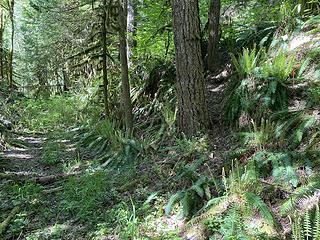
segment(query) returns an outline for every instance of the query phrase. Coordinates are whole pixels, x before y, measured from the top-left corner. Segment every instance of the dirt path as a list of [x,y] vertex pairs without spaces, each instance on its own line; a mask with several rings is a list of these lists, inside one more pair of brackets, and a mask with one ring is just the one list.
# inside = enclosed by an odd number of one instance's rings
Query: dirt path
[[[34,134],[23,134],[12,136],[19,145],[19,147],[10,147],[6,150],[0,153],[0,173],[5,173],[17,175],[35,176],[42,177],[65,173],[66,170],[64,166],[67,166],[72,161],[77,158],[87,159],[89,157],[87,153],[82,151],[81,152],[77,149],[76,144],[69,139],[59,138],[52,138],[51,135]],[[77,171],[80,169],[73,169],[73,171]]]
[[210,134],[210,145],[214,151],[213,160],[214,165],[222,166],[223,158],[222,154],[230,149],[232,145],[232,138],[231,134],[230,127],[226,125],[223,116],[224,106],[224,102],[228,80],[230,73],[229,66],[225,66],[227,67],[217,75],[210,75],[207,79],[207,99],[209,114],[210,119],[212,124],[212,128]]
[[21,147],[10,147],[6,150],[1,153],[0,158],[0,172],[4,173],[5,172],[28,173],[31,173],[39,175],[43,175],[46,171],[40,161],[42,153],[43,145],[46,139],[43,135],[33,135],[27,134],[19,136],[17,134],[14,138],[20,143]]

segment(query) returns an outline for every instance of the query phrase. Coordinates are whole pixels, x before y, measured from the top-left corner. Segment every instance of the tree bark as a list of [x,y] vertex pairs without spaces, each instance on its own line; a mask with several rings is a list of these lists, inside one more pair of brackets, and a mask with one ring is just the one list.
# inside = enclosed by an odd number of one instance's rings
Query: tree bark
[[107,31],[106,27],[107,21],[107,0],[103,0],[103,5],[102,24],[101,38],[102,46],[102,52],[103,50],[102,57],[103,62],[102,60],[103,82],[104,104],[105,106],[104,113],[105,111],[105,117],[107,118],[109,114],[109,110],[108,93],[108,84],[107,65],[107,35]]
[[207,60],[207,64],[208,70],[213,73],[216,69],[218,65],[219,61],[219,55],[218,51],[219,45],[219,32],[220,26],[219,28],[220,20],[220,6],[221,8],[220,0],[211,0],[209,9],[208,18],[208,25],[209,35],[208,39]]
[[127,49],[128,67],[130,68],[132,64],[131,60],[132,52],[132,48],[135,47],[136,43],[134,38],[136,34],[136,29],[137,25],[136,14],[137,14],[135,1],[133,0],[128,0],[127,7],[127,31],[128,35],[127,40],[128,44],[127,45]]
[[11,48],[9,53],[9,57],[8,64],[9,64],[8,69],[9,85],[12,90],[13,88],[13,63],[14,45],[14,36],[15,32],[14,19],[14,6],[15,2],[14,0],[10,0],[9,13],[11,24]]
[[201,56],[200,35],[200,25],[198,0],[173,0],[173,17],[176,65],[178,110],[178,124],[179,130],[185,134],[189,138],[196,135],[208,127],[209,123],[207,107],[205,97],[205,88],[203,70],[203,65]]
[[130,92],[129,73],[128,69],[127,46],[127,13],[128,5],[127,0],[123,0],[120,5],[119,12],[119,47],[121,67],[122,90],[122,99],[124,118],[125,118],[126,132],[128,136],[132,136],[133,126],[133,121],[132,106]]
[[0,77],[2,81],[4,78],[4,67],[3,60],[4,58],[3,53],[4,55],[3,46],[3,40],[4,24],[4,13],[3,8],[4,7],[0,6]]

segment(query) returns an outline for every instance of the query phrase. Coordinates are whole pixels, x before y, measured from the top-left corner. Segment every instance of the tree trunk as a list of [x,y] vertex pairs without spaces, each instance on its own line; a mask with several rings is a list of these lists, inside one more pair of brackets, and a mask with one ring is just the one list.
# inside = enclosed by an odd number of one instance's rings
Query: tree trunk
[[219,60],[218,45],[219,47],[219,34],[220,6],[220,0],[211,0],[209,9],[208,18],[208,27],[209,33],[207,54],[207,63],[208,69],[210,72],[214,72],[218,66]]
[[102,29],[101,33],[102,47],[103,52],[102,55],[102,60],[103,67],[102,65],[103,77],[103,94],[104,92],[105,115],[106,119],[109,114],[109,110],[108,93],[108,85],[107,66],[107,35],[107,31],[106,27],[107,21],[107,0],[103,0],[103,5],[102,24]]
[[0,6],[0,77],[2,81],[4,78],[4,67],[3,60],[4,58],[3,53],[4,55],[3,46],[3,40],[4,24],[4,15],[3,8],[4,7]]
[[205,88],[203,72],[203,65],[201,56],[200,35],[200,25],[198,0],[173,0],[173,19],[176,60],[177,88],[178,108],[178,126],[181,132],[182,132],[188,137],[194,136],[208,127],[209,124],[207,108],[205,97]]
[[136,29],[137,25],[136,16],[137,12],[136,11],[136,5],[134,0],[128,0],[127,6],[128,4],[127,11],[127,33],[129,34],[127,38],[127,42],[128,42],[127,46],[127,50],[128,66],[130,68],[132,64],[130,60],[132,55],[132,48],[135,47],[136,43],[134,38],[136,34]]
[[121,67],[122,91],[122,99],[124,118],[125,118],[126,132],[128,136],[131,136],[133,129],[133,121],[132,106],[130,92],[129,74],[128,69],[127,46],[127,9],[128,5],[127,0],[124,0],[121,4],[119,9],[119,47]]
[[14,45],[14,36],[15,32],[14,19],[14,6],[15,2],[16,1],[12,0],[10,2],[9,12],[11,24],[11,48],[9,53],[9,57],[8,64],[9,64],[8,68],[9,78],[9,85],[12,90],[13,88],[13,63]]
[[64,69],[62,70],[63,76],[63,92],[68,92],[69,90],[69,86],[68,88],[69,82],[69,77],[67,72],[66,69]]

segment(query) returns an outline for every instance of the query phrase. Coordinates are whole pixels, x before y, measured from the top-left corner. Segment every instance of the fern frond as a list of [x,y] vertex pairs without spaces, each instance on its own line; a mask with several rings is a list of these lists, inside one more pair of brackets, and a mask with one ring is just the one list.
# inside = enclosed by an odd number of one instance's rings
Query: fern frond
[[166,216],[167,215],[169,215],[173,208],[176,203],[180,201],[183,197],[184,195],[184,191],[180,191],[170,197],[169,201],[166,206],[165,209]]
[[276,223],[275,219],[268,206],[264,203],[260,197],[255,194],[251,192],[246,192],[244,195],[246,199],[248,205],[253,207],[257,208],[263,218],[270,224],[274,226],[276,225]]
[[314,195],[320,187],[320,177],[318,174],[314,174],[316,175],[310,176],[308,184],[302,186],[296,189],[295,191],[289,199],[283,203],[280,209],[281,215],[285,215],[294,211],[298,209],[298,208],[300,204],[300,209],[303,210],[303,206],[307,206],[310,207],[309,201],[307,204],[304,203],[309,197]]
[[304,231],[304,235],[306,239],[307,240],[311,239],[312,235],[312,229],[310,217],[309,211],[306,211],[304,216],[303,227]]
[[181,202],[183,214],[184,217],[190,217],[196,209],[195,208],[195,207],[197,203],[198,199],[194,190],[188,189],[185,193],[182,199],[181,198]]
[[205,220],[213,217],[217,215],[221,215],[227,211],[231,204],[235,202],[237,198],[236,196],[222,196],[224,197],[215,198],[211,200],[207,203],[207,205],[203,210],[204,212],[199,215],[200,216],[195,217],[188,222],[185,226],[184,228],[187,229],[193,226],[198,225],[202,225]]
[[303,234],[303,230],[301,226],[302,226],[301,221],[301,217],[297,215],[295,215],[292,222],[292,236],[293,240],[304,240]]
[[320,240],[320,215],[319,204],[317,204],[316,208],[314,225],[313,234],[313,239],[318,240]]

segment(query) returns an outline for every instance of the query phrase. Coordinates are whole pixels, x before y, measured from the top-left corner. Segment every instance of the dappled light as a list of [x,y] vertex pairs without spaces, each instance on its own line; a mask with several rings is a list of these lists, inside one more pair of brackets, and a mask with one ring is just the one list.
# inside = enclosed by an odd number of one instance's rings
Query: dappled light
[[0,239],[57,240],[250,240],[271,239],[320,240],[320,3],[314,0],[285,0],[281,1],[261,0],[74,0],[2,0],[0,4]]

